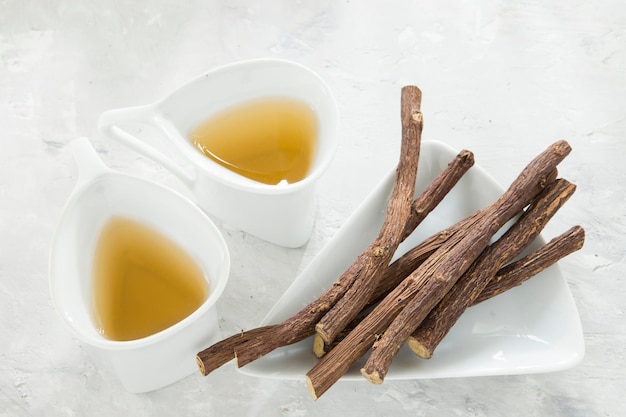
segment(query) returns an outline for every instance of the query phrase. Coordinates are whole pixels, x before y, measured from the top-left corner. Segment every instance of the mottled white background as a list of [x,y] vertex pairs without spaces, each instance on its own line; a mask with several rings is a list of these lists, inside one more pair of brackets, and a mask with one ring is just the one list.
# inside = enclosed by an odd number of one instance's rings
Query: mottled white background
[[[35,415],[58,416],[210,416],[339,416],[387,415],[434,416],[624,416],[625,410],[626,290],[624,256],[626,244],[626,170],[621,161],[626,153],[626,5],[618,0],[573,1],[395,1],[181,1],[0,0],[0,416]],[[256,379],[238,374],[231,363],[205,378],[196,374],[157,392],[135,396],[123,390],[103,359],[68,333],[53,309],[48,293],[47,266],[51,237],[63,205],[76,179],[76,169],[66,145],[77,136],[89,136],[107,165],[178,188],[180,184],[162,168],[101,137],[94,128],[98,115],[106,109],[153,102],[190,78],[221,64],[253,57],[288,58],[316,69],[335,91],[342,116],[341,143],[334,162],[319,186],[319,217],[310,243],[298,250],[281,249],[233,231],[225,230],[233,260],[232,277],[219,306],[222,330],[227,334],[256,325],[276,300],[386,172],[395,164],[399,147],[399,91],[403,84],[417,84],[423,89],[424,138],[444,141],[456,148],[473,149],[478,162],[506,186],[524,165],[554,140],[568,138],[575,151],[561,166],[561,173],[579,186],[577,193],[550,224],[545,235],[553,236],[577,223],[588,231],[585,248],[560,263],[578,307],[585,335],[586,355],[582,363],[571,370],[551,374],[460,379],[389,381],[380,387],[363,382],[340,383],[314,403],[301,382]]]

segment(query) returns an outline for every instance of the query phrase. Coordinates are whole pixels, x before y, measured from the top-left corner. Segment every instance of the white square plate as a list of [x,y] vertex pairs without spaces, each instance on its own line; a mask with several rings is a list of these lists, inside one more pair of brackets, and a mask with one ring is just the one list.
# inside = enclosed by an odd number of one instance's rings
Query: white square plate
[[[426,360],[420,359],[405,346],[397,354],[385,379],[440,378],[537,373],[562,370],[578,364],[584,355],[584,343],[578,312],[566,282],[558,266],[554,265],[518,287],[467,310],[436,349],[433,358]],[[387,203],[395,177],[395,167],[373,191],[287,290],[259,325],[278,323],[292,315],[315,299],[334,282],[378,234],[383,222]],[[484,208],[498,197],[504,190],[482,168],[474,166],[407,240],[400,246],[396,255],[404,253],[427,237],[453,224],[476,210]],[[244,374],[263,377],[290,379],[304,379],[305,375],[315,364],[317,359],[312,352],[312,337],[301,342],[281,348],[238,370]],[[416,196],[440,173],[458,153],[440,142],[429,141],[422,144],[416,187]],[[343,380],[364,380],[358,371],[365,361],[367,354],[344,375]],[[540,237],[531,246],[536,247],[545,241]]]

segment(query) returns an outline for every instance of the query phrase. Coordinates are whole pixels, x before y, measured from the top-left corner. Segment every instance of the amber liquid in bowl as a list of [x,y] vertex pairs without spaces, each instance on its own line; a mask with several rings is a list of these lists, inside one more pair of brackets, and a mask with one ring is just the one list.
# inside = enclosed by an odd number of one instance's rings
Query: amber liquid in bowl
[[225,110],[213,116],[192,130],[190,139],[194,146],[209,158],[232,171],[255,181],[267,184],[292,183],[300,181],[306,177],[313,163],[317,146],[318,124],[315,113],[306,103],[295,99],[279,97],[260,99],[244,103]]
[[177,323],[193,313],[207,298],[209,289],[203,270],[189,254],[168,238],[149,227],[130,219],[122,217],[113,217],[105,224],[97,243],[94,260],[92,293],[94,317],[98,331],[107,339],[118,341],[128,341],[152,335]]

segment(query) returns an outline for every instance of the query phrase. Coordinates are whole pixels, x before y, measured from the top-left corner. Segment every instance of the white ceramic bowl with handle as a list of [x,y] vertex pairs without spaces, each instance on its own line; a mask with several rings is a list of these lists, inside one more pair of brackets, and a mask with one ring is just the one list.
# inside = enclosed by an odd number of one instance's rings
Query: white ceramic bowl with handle
[[[338,136],[338,111],[334,97],[326,83],[315,73],[306,67],[290,61],[274,59],[256,59],[225,65],[202,74],[155,103],[139,106],[106,111],[99,117],[98,126],[101,132],[165,166],[191,190],[198,205],[230,227],[241,230],[275,244],[287,247],[298,247],[306,243],[312,231],[315,217],[315,184],[330,164],[337,148]],[[194,147],[190,139],[191,131],[214,114],[231,107],[253,100],[274,97],[297,99],[307,104],[316,115],[318,124],[318,144],[311,170],[303,180],[289,184],[270,185],[254,181],[231,171],[206,157]],[[166,149],[160,149],[150,140],[144,141],[120,127],[129,123],[145,124],[156,128],[166,139]]]
[[[50,291],[55,308],[67,326],[79,339],[103,352],[107,356],[125,388],[132,392],[146,392],[168,385],[198,370],[195,358],[196,354],[220,338],[217,314],[215,304],[227,283],[230,269],[229,251],[220,232],[205,213],[186,197],[155,183],[113,171],[102,163],[86,138],[80,138],[71,143],[79,168],[79,179],[65,206],[54,237],[50,257]],[[192,256],[204,272],[209,286],[209,296],[192,314],[172,326],[150,336],[130,341],[116,341],[103,338],[93,321],[92,306],[92,266],[96,244],[104,224],[114,216],[122,216],[142,223],[167,237]]]

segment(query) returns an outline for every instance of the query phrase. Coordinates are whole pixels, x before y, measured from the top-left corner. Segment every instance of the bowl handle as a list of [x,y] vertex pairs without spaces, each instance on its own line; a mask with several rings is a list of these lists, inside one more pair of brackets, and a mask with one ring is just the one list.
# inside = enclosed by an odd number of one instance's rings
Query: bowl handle
[[78,179],[77,184],[83,184],[98,176],[110,171],[98,156],[89,139],[85,137],[80,137],[70,142],[70,147],[78,168]]
[[118,125],[122,123],[141,123],[156,126],[154,122],[154,111],[153,107],[148,105],[109,110],[101,114],[98,120],[98,129],[104,134],[115,139],[128,147],[150,159],[161,164],[180,179],[190,189],[195,182],[196,174],[182,167],[172,159],[161,152],[135,136],[122,129]]

